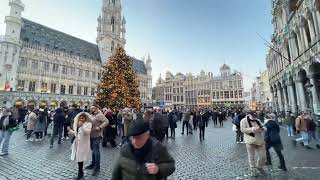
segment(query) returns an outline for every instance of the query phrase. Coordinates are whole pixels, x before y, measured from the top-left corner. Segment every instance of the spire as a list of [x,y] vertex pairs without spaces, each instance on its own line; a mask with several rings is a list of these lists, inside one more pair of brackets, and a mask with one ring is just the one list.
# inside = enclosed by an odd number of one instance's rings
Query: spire
[[102,60],[102,63],[106,63],[109,57],[113,54],[115,47],[119,46],[124,47],[126,42],[125,37],[125,31],[126,33],[125,26],[126,22],[124,17],[122,17],[121,1],[119,0],[103,0],[102,9],[101,13],[97,20],[98,20],[97,33],[97,38],[96,40],[99,48],[101,60]]

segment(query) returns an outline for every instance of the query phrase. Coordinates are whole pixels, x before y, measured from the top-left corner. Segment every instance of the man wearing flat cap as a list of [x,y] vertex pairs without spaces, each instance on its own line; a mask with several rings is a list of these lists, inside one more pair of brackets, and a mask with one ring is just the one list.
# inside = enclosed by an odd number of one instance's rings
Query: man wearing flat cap
[[130,128],[128,132],[128,137],[130,137],[130,142],[124,145],[121,150],[119,158],[114,168],[112,176],[112,180],[160,180],[164,179],[172,174],[175,170],[175,161],[170,155],[165,147],[158,141],[150,137],[149,124],[141,120],[134,122]]

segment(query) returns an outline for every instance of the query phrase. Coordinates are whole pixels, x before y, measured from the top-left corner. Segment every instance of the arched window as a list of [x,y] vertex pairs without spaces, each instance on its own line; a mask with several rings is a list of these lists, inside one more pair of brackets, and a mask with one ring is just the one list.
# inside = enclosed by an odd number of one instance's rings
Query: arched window
[[115,20],[113,16],[111,18],[111,31],[114,32],[115,30]]
[[114,50],[114,41],[112,41],[111,44],[111,52],[115,51]]
[[115,2],[116,4],[115,0],[112,0],[112,3],[115,7]]

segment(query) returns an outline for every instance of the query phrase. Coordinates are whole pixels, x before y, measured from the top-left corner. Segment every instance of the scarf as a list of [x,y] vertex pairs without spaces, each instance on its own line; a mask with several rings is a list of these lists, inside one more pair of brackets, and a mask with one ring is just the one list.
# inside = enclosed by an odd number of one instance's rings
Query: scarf
[[[252,126],[251,122],[256,122],[260,128],[263,128],[258,120],[253,120],[248,117],[247,116],[247,120],[250,128],[252,128]],[[253,137],[255,137],[254,133],[249,133],[251,134],[247,134]]]
[[143,163],[143,162],[150,151],[152,147],[152,142],[149,138],[143,147],[139,149],[135,149],[130,141],[130,144],[133,154],[138,161],[142,163]]

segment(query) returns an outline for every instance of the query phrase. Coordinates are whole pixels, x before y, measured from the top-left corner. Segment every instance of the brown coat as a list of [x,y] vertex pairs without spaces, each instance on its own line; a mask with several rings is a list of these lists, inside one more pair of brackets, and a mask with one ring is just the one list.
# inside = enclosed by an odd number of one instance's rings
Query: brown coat
[[303,131],[307,131],[307,124],[305,120],[306,119],[300,116],[299,115],[296,119],[295,123],[297,131],[298,130]]

